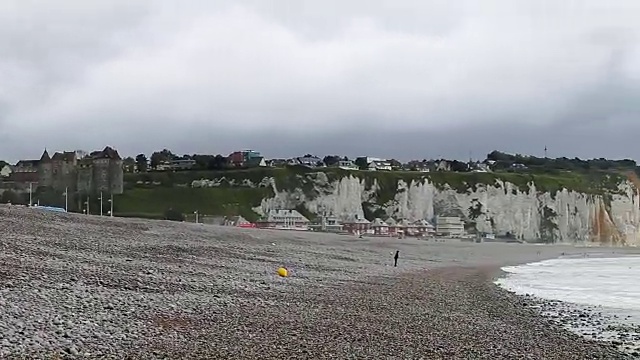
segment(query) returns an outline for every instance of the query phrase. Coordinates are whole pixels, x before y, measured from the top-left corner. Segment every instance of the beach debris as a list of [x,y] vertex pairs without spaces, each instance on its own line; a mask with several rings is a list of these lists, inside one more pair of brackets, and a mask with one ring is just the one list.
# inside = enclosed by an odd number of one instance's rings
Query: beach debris
[[288,270],[284,267],[280,267],[277,271],[278,275],[282,277],[288,277]]

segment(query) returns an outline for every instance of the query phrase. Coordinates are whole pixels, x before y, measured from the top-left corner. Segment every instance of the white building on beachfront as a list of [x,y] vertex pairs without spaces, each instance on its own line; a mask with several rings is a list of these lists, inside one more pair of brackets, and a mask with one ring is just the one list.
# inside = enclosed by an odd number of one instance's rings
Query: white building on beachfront
[[464,228],[464,222],[458,217],[444,217],[438,216],[436,219],[436,231],[437,235],[442,236],[458,238],[463,236],[465,231]]
[[309,230],[310,221],[297,210],[290,210],[270,210],[263,219],[257,222],[257,227],[277,229],[300,230]]

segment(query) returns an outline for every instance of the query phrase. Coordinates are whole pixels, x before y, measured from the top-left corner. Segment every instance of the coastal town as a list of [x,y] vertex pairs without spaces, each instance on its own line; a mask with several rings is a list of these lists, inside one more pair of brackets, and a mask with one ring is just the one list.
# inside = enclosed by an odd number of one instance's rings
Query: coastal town
[[[420,219],[412,221],[407,219],[377,218],[371,220],[353,215],[343,218],[330,215],[322,215],[312,221],[295,209],[278,209],[270,211],[262,218],[255,222],[251,222],[239,216],[217,220],[225,225],[232,226],[287,230],[332,232],[364,236],[432,238],[436,237],[459,238],[466,237],[463,220],[458,217],[437,217],[433,219]],[[394,159],[367,156],[350,159],[345,156],[327,156],[321,157],[308,154],[299,157],[267,159],[259,152],[254,150],[243,150],[230,153],[224,160],[227,168],[236,169],[241,168],[298,166],[314,169],[332,167],[350,171],[413,171],[426,173],[433,171],[455,171],[490,172],[492,161],[483,162],[477,161],[466,162],[443,160],[414,160],[404,164]],[[152,171],[186,171],[203,167],[196,162],[197,156],[171,156],[169,151],[164,151],[165,156],[150,164],[142,163],[142,166],[135,166],[128,171],[145,171],[145,165],[150,166]],[[492,234],[486,234],[485,238],[491,238]]]
[[[302,166],[309,168],[317,168],[334,167],[347,170],[390,171],[417,171],[421,172],[440,171],[469,171],[484,172],[491,171],[491,165],[496,162],[491,160],[483,161],[465,161],[440,159],[436,160],[412,160],[404,163],[395,159],[367,156],[363,156],[352,158],[336,155],[327,155],[322,157],[311,154],[287,158],[267,158],[258,151],[254,150],[243,150],[235,151],[226,156],[220,155],[175,155],[169,150],[165,149],[151,155],[149,159],[143,154],[124,159],[125,172],[163,171],[210,170],[268,167]],[[522,164],[515,164],[513,168],[523,168]]]
[[[50,153],[46,148],[38,159],[19,160],[15,165],[5,163],[0,170],[0,200],[5,203],[19,204],[28,196],[27,204],[44,206],[48,205],[41,195],[48,191],[57,194],[62,194],[67,198],[73,193],[79,204],[77,208],[87,213],[90,196],[97,193],[105,203],[113,202],[113,196],[124,193],[124,177],[126,173],[155,172],[176,172],[202,170],[224,170],[297,166],[316,169],[333,167],[348,171],[467,171],[484,172],[491,171],[491,162],[467,162],[440,160],[425,160],[402,163],[396,160],[369,156],[350,159],[344,156],[329,156],[319,157],[308,154],[300,157],[267,159],[260,152],[253,150],[235,151],[226,156],[208,155],[177,156],[166,150],[153,153],[148,160],[144,153],[134,157],[122,158],[115,148],[108,146],[101,150],[89,152],[79,150]],[[241,216],[217,217],[199,214],[202,222],[231,226],[306,231],[316,231],[351,234],[363,236],[424,237],[429,238],[437,236],[465,237],[464,222],[458,217],[441,217],[415,220],[387,218],[368,219],[354,214],[346,218],[339,218],[330,214],[324,214],[314,219],[309,219],[295,209],[273,209],[257,221],[251,222]],[[113,215],[112,210],[106,209],[102,214]],[[65,211],[70,200],[66,200]]]
[[[119,216],[114,211],[114,196],[124,194],[127,174],[162,173],[183,173],[209,171],[221,172],[239,170],[286,168],[321,169],[336,169],[347,172],[468,172],[485,173],[499,171],[519,172],[536,171],[542,166],[542,171],[568,171],[583,168],[609,169],[617,167],[638,168],[633,160],[585,160],[560,158],[552,159],[492,152],[483,161],[473,160],[465,161],[441,159],[435,160],[414,160],[403,163],[395,159],[367,156],[352,158],[336,155],[316,156],[309,154],[288,158],[267,158],[255,150],[240,150],[231,152],[227,155],[175,155],[169,150],[156,151],[148,157],[144,154],[123,158],[116,149],[106,145],[102,150],[90,151],[60,151],[51,153],[45,148],[39,158],[21,160],[14,164],[3,163],[0,169],[0,202],[36,206],[57,206],[61,210],[92,214],[99,208],[99,215]],[[317,231],[350,234],[361,236],[412,237],[429,238],[435,237],[462,238],[479,237],[486,240],[492,240],[495,234],[468,234],[465,228],[465,220],[458,216],[443,216],[439,214],[429,219],[406,219],[376,216],[365,217],[362,213],[342,214],[310,214],[296,208],[272,208],[257,219],[248,220],[238,214],[224,216],[202,212],[198,214],[181,213],[165,219],[182,221],[188,219],[197,222],[230,226],[305,231]],[[192,181],[191,187],[208,187],[202,181]],[[64,207],[61,201],[64,197]]]

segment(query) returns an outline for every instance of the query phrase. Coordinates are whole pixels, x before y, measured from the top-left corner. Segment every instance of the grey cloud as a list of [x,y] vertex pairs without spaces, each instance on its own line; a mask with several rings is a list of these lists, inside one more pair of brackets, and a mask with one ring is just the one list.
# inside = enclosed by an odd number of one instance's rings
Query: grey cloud
[[277,157],[302,152],[360,154],[376,154],[404,158],[440,156],[466,158],[469,152],[481,155],[493,149],[534,153],[546,144],[576,156],[632,156],[612,134],[623,129],[620,137],[631,140],[628,129],[634,129],[639,110],[640,47],[637,42],[640,25],[636,19],[640,6],[636,1],[617,1],[604,7],[601,1],[564,2],[552,1],[416,1],[283,1],[275,3],[260,1],[167,1],[66,1],[60,4],[12,0],[0,10],[0,137],[0,156],[10,159],[38,156],[44,146],[54,149],[97,148],[110,144],[131,155],[168,146],[177,152],[229,152],[235,148],[252,147]]

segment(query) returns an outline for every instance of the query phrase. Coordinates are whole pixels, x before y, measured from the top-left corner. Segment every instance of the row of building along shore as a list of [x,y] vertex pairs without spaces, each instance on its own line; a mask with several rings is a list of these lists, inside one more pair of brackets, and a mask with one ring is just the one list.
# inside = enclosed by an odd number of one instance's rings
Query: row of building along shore
[[340,220],[335,217],[320,216],[317,221],[312,222],[296,210],[270,210],[262,219],[252,223],[240,216],[230,217],[223,220],[223,225],[250,228],[260,228],[286,230],[315,231],[338,233],[346,233],[356,235],[429,237],[440,236],[455,238],[465,237],[464,223],[460,217],[436,217],[433,225],[429,220],[409,221],[405,219],[397,220],[391,217],[385,220],[377,218],[372,221],[355,216],[347,220]]

